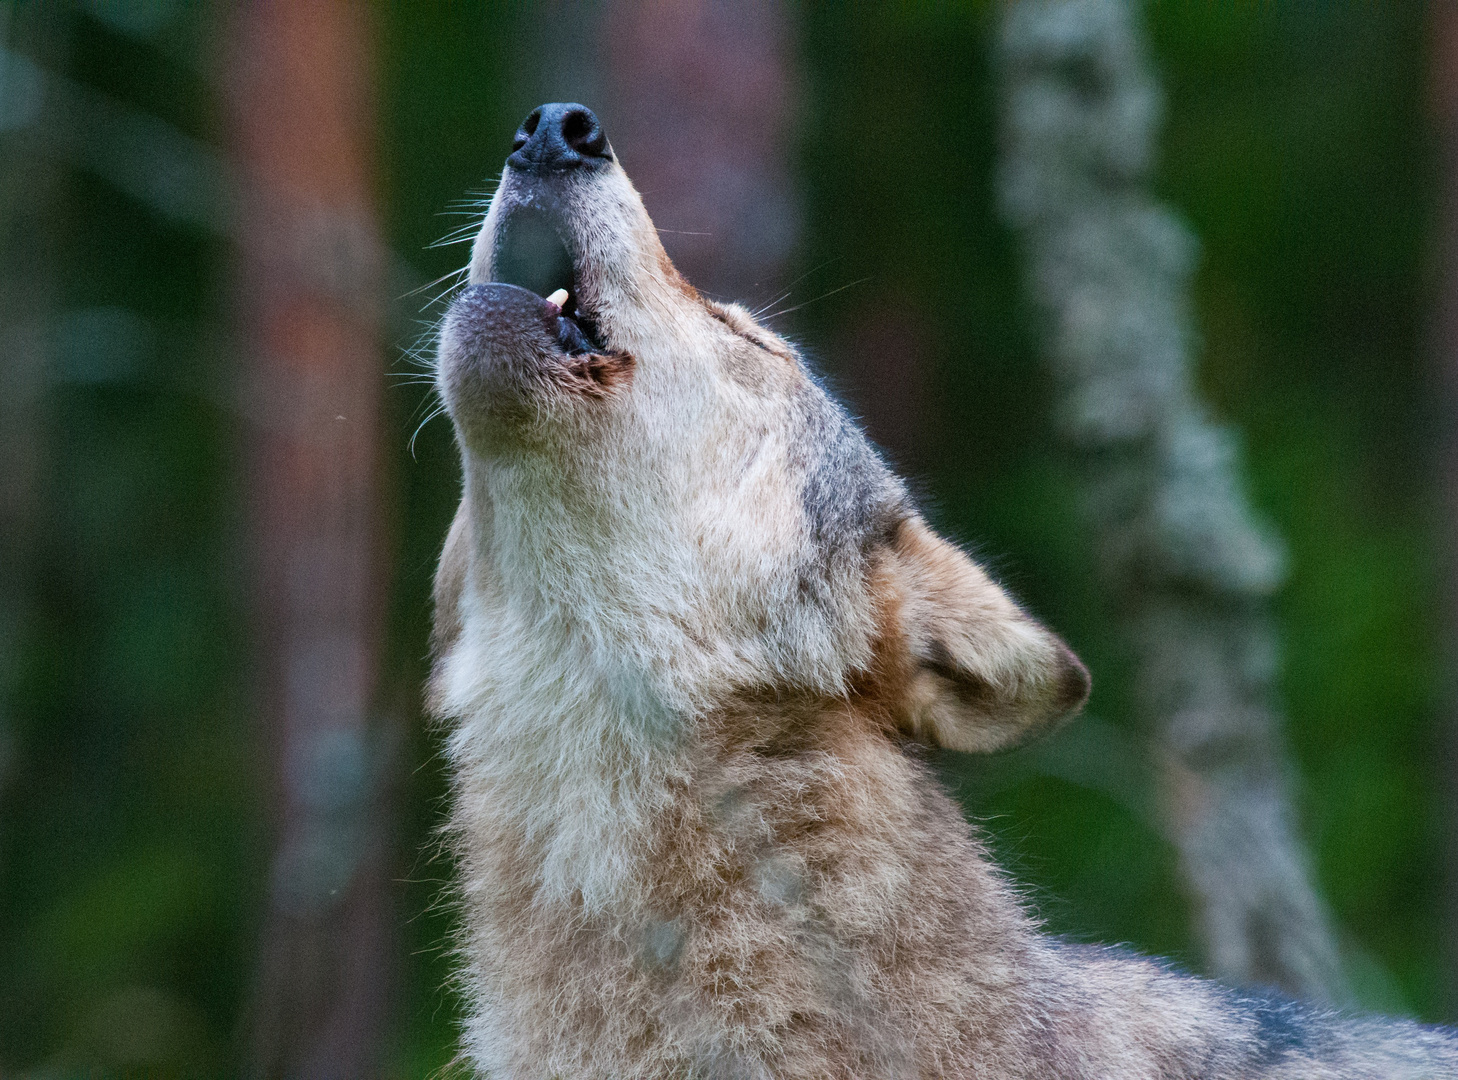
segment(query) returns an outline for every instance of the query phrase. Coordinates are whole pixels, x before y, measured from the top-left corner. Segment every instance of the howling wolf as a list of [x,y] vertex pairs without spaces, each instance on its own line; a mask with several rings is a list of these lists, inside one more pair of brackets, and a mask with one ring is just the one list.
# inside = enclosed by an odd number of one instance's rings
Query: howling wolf
[[1047,937],[915,751],[918,743],[985,754],[1047,731],[1080,709],[1090,684],[1082,663],[958,549],[930,531],[897,478],[784,342],[739,307],[706,299],[678,275],[593,112],[577,104],[544,104],[524,121],[472,253],[469,284],[456,296],[440,329],[437,380],[460,444],[465,490],[438,569],[432,711],[447,722],[463,921],[462,966],[472,1005],[464,1046],[480,1074],[503,1080],[843,1078],[1458,1078],[1458,1043],[1452,1033],[1399,1021],[1354,1019],[1180,975],[1151,959]]

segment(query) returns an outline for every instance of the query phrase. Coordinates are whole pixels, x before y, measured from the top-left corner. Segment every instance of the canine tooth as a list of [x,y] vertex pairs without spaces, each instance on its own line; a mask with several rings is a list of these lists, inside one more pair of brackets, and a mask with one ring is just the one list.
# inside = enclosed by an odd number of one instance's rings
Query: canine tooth
[[569,294],[567,290],[559,288],[546,298],[548,302],[560,308],[566,303]]

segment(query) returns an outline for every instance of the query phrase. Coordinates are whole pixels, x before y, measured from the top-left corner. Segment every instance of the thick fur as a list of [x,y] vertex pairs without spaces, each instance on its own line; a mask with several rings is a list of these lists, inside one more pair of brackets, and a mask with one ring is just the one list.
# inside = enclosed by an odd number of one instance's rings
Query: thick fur
[[[917,741],[968,751],[996,750],[1048,729],[1081,706],[1089,681],[1079,661],[958,550],[933,534],[858,430],[806,372],[793,349],[738,308],[705,301],[677,275],[622,168],[608,162],[538,177],[507,169],[473,252],[470,284],[457,298],[440,332],[439,385],[459,437],[466,490],[439,568],[432,707],[448,724],[470,1014],[464,1044],[481,1074],[504,1080],[560,1078],[1406,1078],[1458,1076],[1458,1053],[1450,1034],[1401,1022],[1350,1020],[1230,991],[1123,952],[1065,944],[1044,935],[918,757]],[[596,330],[595,352],[565,351],[538,296],[491,283],[503,230],[524,207],[552,220],[572,258],[576,313]]]

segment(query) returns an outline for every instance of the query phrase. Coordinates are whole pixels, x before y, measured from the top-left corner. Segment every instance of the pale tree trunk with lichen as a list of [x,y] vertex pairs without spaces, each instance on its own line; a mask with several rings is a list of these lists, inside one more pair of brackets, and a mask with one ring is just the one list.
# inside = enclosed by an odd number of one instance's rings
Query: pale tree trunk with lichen
[[1045,321],[1045,353],[1056,377],[1060,431],[1080,463],[1085,507],[1106,592],[1136,656],[1135,699],[1154,743],[1165,826],[1181,857],[1212,974],[1241,983],[1272,985],[1301,996],[1341,1002],[1347,995],[1337,949],[1293,822],[1277,700],[1278,640],[1270,602],[1284,575],[1282,547],[1255,516],[1243,491],[1236,440],[1211,420],[1195,389],[1190,286],[1197,244],[1181,220],[1150,196],[1148,181],[1160,110],[1159,92],[1141,41],[1137,9],[1122,0],[1019,0],[1006,11],[1000,45],[1003,110],[1000,191],[1003,213],[1023,240],[1029,290]]

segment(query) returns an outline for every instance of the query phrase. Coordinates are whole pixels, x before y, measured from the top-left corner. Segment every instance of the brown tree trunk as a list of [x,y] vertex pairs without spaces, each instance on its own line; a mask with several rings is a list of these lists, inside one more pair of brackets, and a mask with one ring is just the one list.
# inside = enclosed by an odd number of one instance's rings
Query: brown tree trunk
[[892,292],[870,298],[852,314],[835,345],[843,362],[842,371],[858,415],[874,443],[888,452],[898,469],[915,476],[927,467],[930,448],[924,434],[929,425],[937,422],[926,393],[928,336],[924,312],[914,299],[902,293]]
[[370,721],[381,647],[384,585],[380,545],[378,436],[382,377],[382,259],[373,192],[372,48],[365,7],[340,0],[251,0],[235,11],[229,71],[236,151],[242,180],[239,306],[248,358],[245,392],[251,426],[249,544],[257,609],[258,659],[267,747],[273,763],[276,841],[250,1030],[251,1065],[257,1076],[356,1079],[374,1074],[389,1006],[393,945],[387,820],[381,805],[384,733]]

